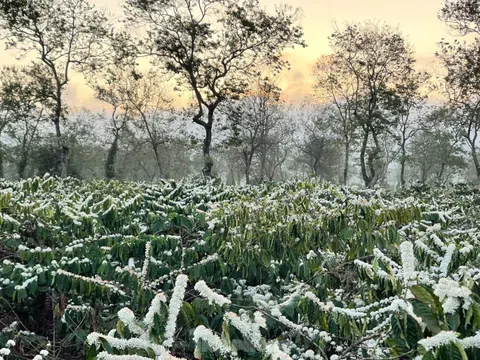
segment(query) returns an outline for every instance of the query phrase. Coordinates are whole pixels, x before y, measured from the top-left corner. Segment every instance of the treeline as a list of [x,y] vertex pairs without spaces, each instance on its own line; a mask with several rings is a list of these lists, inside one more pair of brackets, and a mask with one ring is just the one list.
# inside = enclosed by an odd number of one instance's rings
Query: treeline
[[[415,183],[443,183],[459,179],[477,182],[480,177],[480,163],[477,152],[480,114],[480,9],[473,0],[447,1],[438,15],[450,28],[462,35],[468,35],[468,41],[440,42],[436,56],[443,68],[437,73],[420,71],[412,48],[397,29],[375,22],[352,24],[335,30],[329,38],[332,54],[320,57],[312,74],[315,82],[315,92],[302,105],[283,102],[277,76],[289,66],[282,56],[284,49],[305,45],[299,21],[300,10],[279,5],[272,13],[264,10],[256,0],[125,0],[123,20],[115,21],[86,0],[0,0],[0,30],[8,48],[14,49],[19,56],[34,59],[26,66],[5,66],[0,73],[0,170],[3,177],[23,178],[46,173],[84,178],[104,177],[142,181],[153,181],[160,178],[207,177],[218,176],[230,183],[257,183],[315,176],[343,184],[361,183],[366,186],[394,184],[402,187]],[[69,106],[65,93],[73,75],[81,75],[105,106],[105,112],[98,113]],[[441,95],[442,103],[434,106],[431,94]]]

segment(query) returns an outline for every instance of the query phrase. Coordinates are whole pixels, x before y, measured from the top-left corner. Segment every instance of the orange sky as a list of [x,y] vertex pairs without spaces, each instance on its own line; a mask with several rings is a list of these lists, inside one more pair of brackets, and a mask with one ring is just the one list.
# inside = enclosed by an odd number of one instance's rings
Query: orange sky
[[[291,64],[291,70],[282,76],[281,83],[287,99],[292,100],[300,100],[307,94],[311,92],[311,71],[316,59],[321,55],[329,52],[328,39],[335,23],[340,26],[346,23],[373,19],[383,21],[393,26],[398,26],[406,38],[416,51],[419,63],[425,65],[433,61],[433,55],[437,48],[437,42],[443,37],[449,37],[449,33],[444,23],[437,19],[437,14],[442,5],[442,0],[274,0],[259,0],[267,8],[281,2],[297,7],[301,7],[304,12],[302,23],[308,48],[291,50],[285,53]],[[75,77],[69,91],[68,97],[71,104],[79,107],[84,106],[97,109],[101,108],[101,104],[94,100],[92,92],[83,83],[81,77]],[[121,0],[94,0],[95,4],[109,10],[113,15],[121,13]],[[14,54],[7,53],[0,57],[0,63],[15,63]]]

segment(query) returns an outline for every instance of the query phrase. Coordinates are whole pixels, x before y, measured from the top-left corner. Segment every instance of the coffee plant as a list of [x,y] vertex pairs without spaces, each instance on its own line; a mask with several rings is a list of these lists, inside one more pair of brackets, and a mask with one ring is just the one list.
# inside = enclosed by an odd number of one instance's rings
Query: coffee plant
[[106,360],[189,359],[312,359],[480,359],[480,245],[478,237],[480,190],[464,184],[445,188],[415,189],[395,194],[382,190],[358,190],[314,181],[234,187],[213,183],[202,184],[168,181],[152,184],[97,180],[89,182],[47,176],[16,182],[0,182],[0,359],[102,359]]

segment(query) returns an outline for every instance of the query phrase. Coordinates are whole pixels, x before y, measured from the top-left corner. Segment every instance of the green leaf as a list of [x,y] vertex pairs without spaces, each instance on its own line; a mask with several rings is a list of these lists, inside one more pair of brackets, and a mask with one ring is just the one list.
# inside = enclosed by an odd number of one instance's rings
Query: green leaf
[[378,259],[379,258],[375,257],[372,264],[374,273],[376,275],[378,271],[379,264],[378,263]]
[[406,328],[406,338],[410,349],[417,349],[417,345],[418,341],[422,338],[421,330],[416,320],[414,320],[411,316],[407,315]]
[[428,352],[427,352],[423,355],[422,360],[436,360],[435,357],[435,355],[430,351]]
[[435,301],[433,297],[428,290],[426,290],[423,286],[419,285],[415,285],[415,286],[410,287],[410,291],[412,292],[416,299],[422,302],[423,303],[433,306],[435,305]]
[[100,340],[102,344],[103,349],[109,353],[112,353],[113,350],[111,346],[105,338],[101,337],[99,337]]
[[459,313],[455,313],[453,314],[447,314],[447,322],[449,326],[450,329],[456,331],[460,325],[461,319],[460,320],[460,315]]
[[472,327],[475,328],[480,328],[480,306],[475,302],[472,303],[472,308],[474,320],[472,324]]
[[400,325],[397,315],[393,315],[391,321],[392,331],[395,339],[398,344],[401,345],[405,344],[405,337],[401,326]]
[[348,227],[344,229],[340,232],[340,235],[341,239],[346,240],[351,239],[354,233],[354,230],[352,228]]
[[123,322],[119,320],[117,323],[116,328],[117,333],[122,337],[120,338],[125,338],[125,326]]
[[468,360],[468,357],[463,346],[460,343],[456,342],[454,344],[455,348],[456,346],[456,350],[461,356],[461,360]]
[[85,360],[93,360],[95,359],[96,351],[96,347],[97,346],[93,345],[91,346],[90,346],[86,354]]
[[429,305],[426,304],[419,301],[412,301],[413,310],[415,314],[421,318],[425,323],[427,327],[434,335],[440,332],[441,328],[437,316],[433,312]]

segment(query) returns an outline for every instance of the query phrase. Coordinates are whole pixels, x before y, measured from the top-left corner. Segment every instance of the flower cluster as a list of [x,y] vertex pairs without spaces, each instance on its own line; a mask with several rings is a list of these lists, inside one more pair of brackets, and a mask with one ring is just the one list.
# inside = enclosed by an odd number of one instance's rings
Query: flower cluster
[[196,283],[194,288],[198,291],[200,295],[208,300],[210,304],[214,303],[220,306],[223,306],[227,304],[231,304],[231,301],[227,298],[215,292],[207,286],[206,282],[202,280]]

